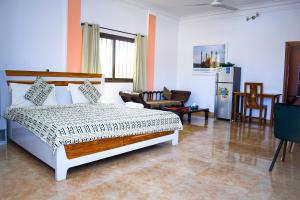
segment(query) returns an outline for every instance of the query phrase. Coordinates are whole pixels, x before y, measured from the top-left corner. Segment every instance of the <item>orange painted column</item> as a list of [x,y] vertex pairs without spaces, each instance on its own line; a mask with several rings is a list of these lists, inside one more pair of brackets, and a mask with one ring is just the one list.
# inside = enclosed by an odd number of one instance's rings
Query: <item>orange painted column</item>
[[148,66],[147,70],[148,74],[147,80],[148,90],[153,90],[154,88],[154,72],[155,54],[155,44],[156,26],[156,16],[151,14],[149,14],[148,21]]
[[81,0],[68,0],[68,13],[67,24],[68,22],[67,29],[67,71],[70,72],[80,72],[81,70],[81,60],[82,38],[81,21]]

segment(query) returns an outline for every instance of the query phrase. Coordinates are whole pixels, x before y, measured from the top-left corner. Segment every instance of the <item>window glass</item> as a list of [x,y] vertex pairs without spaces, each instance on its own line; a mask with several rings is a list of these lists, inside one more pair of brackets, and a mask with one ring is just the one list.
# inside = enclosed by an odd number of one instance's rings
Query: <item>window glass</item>
[[115,51],[116,49],[115,64],[115,77],[118,78],[133,78],[133,65],[134,43],[124,41],[116,40],[116,46]]
[[112,78],[113,72],[113,41],[112,39],[100,38],[100,51],[99,49],[100,55],[100,64],[102,71],[106,78]]

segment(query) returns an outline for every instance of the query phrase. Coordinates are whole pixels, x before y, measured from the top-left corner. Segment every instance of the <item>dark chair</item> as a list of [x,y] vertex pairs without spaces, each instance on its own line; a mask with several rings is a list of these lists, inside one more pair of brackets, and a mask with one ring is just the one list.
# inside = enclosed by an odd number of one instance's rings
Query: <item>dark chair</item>
[[[266,123],[267,105],[263,105],[263,83],[255,83],[247,82],[245,83],[244,84],[244,91],[246,95],[244,99],[244,121],[246,121],[247,115],[246,117],[248,107],[249,109],[249,122],[253,121],[252,120],[252,110],[255,109],[259,110],[259,118],[258,116],[259,121],[258,124],[261,125],[262,119],[264,119],[264,123]],[[262,117],[263,112],[264,110],[264,117]]]
[[276,138],[280,139],[280,142],[273,158],[269,171],[272,171],[273,168],[279,153],[280,153],[281,148],[284,143],[283,156],[283,162],[285,156],[287,143],[288,141],[293,142],[300,143],[300,106],[287,104],[282,104],[276,103],[274,109],[274,133]]

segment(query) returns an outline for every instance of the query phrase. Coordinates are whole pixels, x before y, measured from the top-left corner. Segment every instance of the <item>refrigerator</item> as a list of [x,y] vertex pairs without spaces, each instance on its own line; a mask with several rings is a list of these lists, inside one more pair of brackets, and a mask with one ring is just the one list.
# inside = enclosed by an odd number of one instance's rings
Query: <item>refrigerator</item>
[[221,119],[226,119],[231,120],[233,111],[233,92],[238,92],[240,91],[241,69],[240,67],[220,67],[218,70],[216,81],[216,87],[215,108],[215,117]]

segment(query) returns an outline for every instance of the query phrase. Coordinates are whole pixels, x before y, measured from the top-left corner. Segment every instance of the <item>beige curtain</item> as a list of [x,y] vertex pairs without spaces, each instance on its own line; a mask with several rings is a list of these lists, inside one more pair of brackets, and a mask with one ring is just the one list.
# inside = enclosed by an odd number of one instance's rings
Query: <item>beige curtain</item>
[[101,73],[99,53],[99,40],[100,36],[99,25],[85,23],[82,30],[83,34],[82,47],[82,56],[81,71],[87,73]]
[[134,57],[134,61],[133,80],[133,87],[134,91],[140,91],[138,90],[146,91],[147,89],[147,56],[148,50],[147,52],[148,47],[147,38],[146,36],[142,36],[139,34],[138,33],[135,37],[135,46],[134,50],[135,52]]

